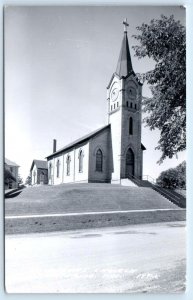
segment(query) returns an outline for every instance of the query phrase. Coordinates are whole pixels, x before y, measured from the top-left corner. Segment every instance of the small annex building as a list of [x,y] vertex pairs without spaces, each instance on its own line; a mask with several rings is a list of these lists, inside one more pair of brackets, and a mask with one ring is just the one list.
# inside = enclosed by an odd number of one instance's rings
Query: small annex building
[[56,151],[55,144],[53,153],[47,156],[48,172],[48,184],[55,184],[79,182],[94,182],[121,183],[122,179],[137,178],[142,180],[143,168],[143,151],[145,148],[141,142],[141,112],[142,90],[142,84],[138,79],[133,69],[131,59],[127,34],[127,22],[124,22],[124,34],[116,70],[113,74],[107,87],[108,123],[104,126],[91,133]]
[[33,185],[42,184],[40,185],[47,184],[48,184],[48,172],[47,161],[43,160],[38,160],[34,159],[31,166],[30,171],[31,179],[31,184]]

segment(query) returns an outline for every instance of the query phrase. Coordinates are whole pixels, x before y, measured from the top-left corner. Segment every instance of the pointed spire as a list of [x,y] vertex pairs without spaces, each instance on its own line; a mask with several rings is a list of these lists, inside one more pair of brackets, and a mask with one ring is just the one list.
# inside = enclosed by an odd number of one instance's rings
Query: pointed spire
[[118,61],[116,70],[116,74],[120,77],[125,77],[131,73],[133,71],[131,59],[129,47],[127,35],[127,26],[129,26],[128,22],[127,24],[127,20],[126,18],[123,22],[124,26],[124,37],[123,37],[121,49]]

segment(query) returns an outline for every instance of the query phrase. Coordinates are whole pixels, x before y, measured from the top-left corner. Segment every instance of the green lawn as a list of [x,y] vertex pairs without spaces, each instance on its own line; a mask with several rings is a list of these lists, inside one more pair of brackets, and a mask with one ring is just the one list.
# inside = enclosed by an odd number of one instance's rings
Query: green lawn
[[150,188],[134,187],[124,187],[119,185],[101,184],[63,184],[55,186],[51,186],[47,185],[43,186],[31,187],[24,189],[20,195],[14,198],[5,199],[5,209],[6,215],[16,215],[37,214],[58,213],[81,212],[108,211],[113,210],[131,210],[154,209],[171,208],[178,209],[178,207]]

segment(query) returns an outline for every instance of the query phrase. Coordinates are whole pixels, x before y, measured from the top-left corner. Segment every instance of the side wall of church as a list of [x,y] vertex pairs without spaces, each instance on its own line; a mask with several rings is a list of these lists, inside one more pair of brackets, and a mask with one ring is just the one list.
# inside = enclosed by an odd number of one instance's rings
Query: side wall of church
[[[88,182],[88,171],[89,149],[89,144],[88,142],[81,145],[61,154],[59,154],[48,160],[49,185],[50,184],[54,184],[54,185],[63,183],[82,182]],[[82,149],[83,157],[82,164],[82,168],[83,169],[79,170],[79,158],[80,152]],[[67,161],[69,164],[69,168],[67,172],[67,169]],[[57,170],[59,164],[59,173]],[[50,162],[52,166],[52,168],[50,168],[50,167]]]
[[[96,136],[90,139],[89,146],[89,171],[88,178],[89,182],[111,182],[111,176],[113,168],[112,151],[112,145],[110,132],[110,128],[107,128],[107,129],[103,131]],[[97,171],[96,166],[96,153],[99,148],[102,152],[102,171]]]

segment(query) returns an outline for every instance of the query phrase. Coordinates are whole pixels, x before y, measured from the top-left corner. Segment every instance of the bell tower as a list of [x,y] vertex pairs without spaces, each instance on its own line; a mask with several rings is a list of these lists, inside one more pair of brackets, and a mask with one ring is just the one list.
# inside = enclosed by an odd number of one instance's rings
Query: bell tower
[[133,70],[127,35],[127,30],[128,24],[126,18],[123,22],[124,26],[124,33],[119,57],[116,70],[111,79],[107,88],[108,116],[108,122],[111,126],[112,149],[113,155],[113,162],[112,183],[120,183],[122,179],[135,177],[142,180],[143,151],[145,148],[141,143],[141,111],[142,89],[142,85],[137,78]]

